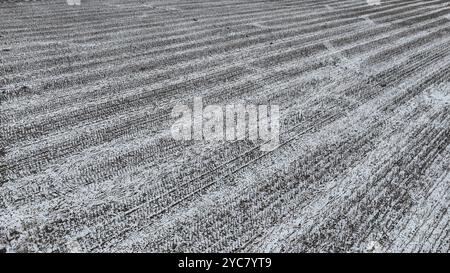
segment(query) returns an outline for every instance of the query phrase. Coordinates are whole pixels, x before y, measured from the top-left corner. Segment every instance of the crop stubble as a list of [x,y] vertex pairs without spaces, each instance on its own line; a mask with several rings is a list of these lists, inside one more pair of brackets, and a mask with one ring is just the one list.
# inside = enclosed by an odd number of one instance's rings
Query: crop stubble
[[[69,7],[63,0],[0,1],[1,45],[0,85],[1,113],[0,247],[10,251],[188,251],[270,251],[293,252],[332,251],[371,251],[368,247],[375,241],[382,251],[449,252],[449,224],[450,103],[450,6],[447,0],[420,1],[386,0],[379,6],[370,6],[363,0],[208,1],[96,0]],[[202,96],[207,103],[224,105],[243,102],[258,104],[279,104],[282,113],[280,144],[276,150],[266,152],[259,150],[260,144],[247,141],[213,143],[193,141],[179,142],[170,138],[171,110],[178,102],[188,103],[196,96]]]

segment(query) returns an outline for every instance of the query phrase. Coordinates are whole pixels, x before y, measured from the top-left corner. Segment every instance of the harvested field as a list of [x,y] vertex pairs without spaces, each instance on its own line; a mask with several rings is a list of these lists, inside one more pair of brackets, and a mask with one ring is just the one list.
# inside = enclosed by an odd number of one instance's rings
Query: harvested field
[[[80,5],[68,5],[66,0],[0,0],[0,252],[379,252],[450,252],[450,41],[450,2],[446,0],[382,0],[380,5],[369,5],[366,0],[82,0]],[[265,142],[246,139],[234,141],[177,140],[172,137],[173,109],[177,104],[190,105],[199,96],[205,105],[278,105],[280,113],[279,145],[269,150],[260,149]]]

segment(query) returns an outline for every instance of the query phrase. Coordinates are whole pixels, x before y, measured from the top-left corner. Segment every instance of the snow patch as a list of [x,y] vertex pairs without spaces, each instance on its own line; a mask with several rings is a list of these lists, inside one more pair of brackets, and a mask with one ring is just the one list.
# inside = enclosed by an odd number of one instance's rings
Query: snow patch
[[369,18],[369,15],[363,15],[365,16],[361,16],[359,17],[363,19],[368,23],[370,24],[368,25],[376,25],[376,24],[373,20]]
[[381,0],[367,0],[367,4],[370,6],[381,5]]
[[81,0],[67,0],[67,4],[71,6],[75,5],[79,5],[77,6],[81,5]]
[[82,253],[82,249],[80,245],[77,241],[71,241],[67,243],[67,246],[70,253]]
[[441,83],[441,84],[430,89],[430,90],[427,95],[428,95],[428,99],[435,104],[437,104],[441,105],[446,104],[444,105],[450,104],[450,83]]
[[376,241],[371,241],[367,244],[366,249],[367,252],[377,253],[381,253],[382,251],[382,247],[380,243]]

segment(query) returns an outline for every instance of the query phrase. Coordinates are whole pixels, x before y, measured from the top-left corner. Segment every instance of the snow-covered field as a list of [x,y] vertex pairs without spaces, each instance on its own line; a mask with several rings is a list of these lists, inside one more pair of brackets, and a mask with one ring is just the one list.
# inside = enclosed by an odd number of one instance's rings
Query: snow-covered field
[[[0,252],[409,252],[449,252],[450,156],[450,2],[446,0],[381,0],[379,5],[359,0],[81,0],[79,5],[62,0],[0,0]],[[172,108],[179,103],[189,105],[195,97],[202,97],[205,104],[227,105],[231,104],[280,105],[280,146],[265,152],[258,141],[179,141],[171,138]]]

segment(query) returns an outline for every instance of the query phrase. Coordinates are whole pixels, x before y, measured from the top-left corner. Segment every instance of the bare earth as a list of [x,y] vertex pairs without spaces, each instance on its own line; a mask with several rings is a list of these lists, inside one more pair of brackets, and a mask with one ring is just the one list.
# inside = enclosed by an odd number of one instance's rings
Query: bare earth
[[[65,0],[0,0],[0,252],[386,252],[450,252],[450,246],[450,20],[450,2],[446,0],[382,0],[380,5],[368,5],[365,0],[81,0],[81,5],[68,5]],[[281,112],[281,145],[273,151],[261,151],[258,143],[247,141],[226,142],[176,141],[171,136],[171,110],[178,103],[191,104],[194,97],[203,97],[204,104],[278,104]]]

